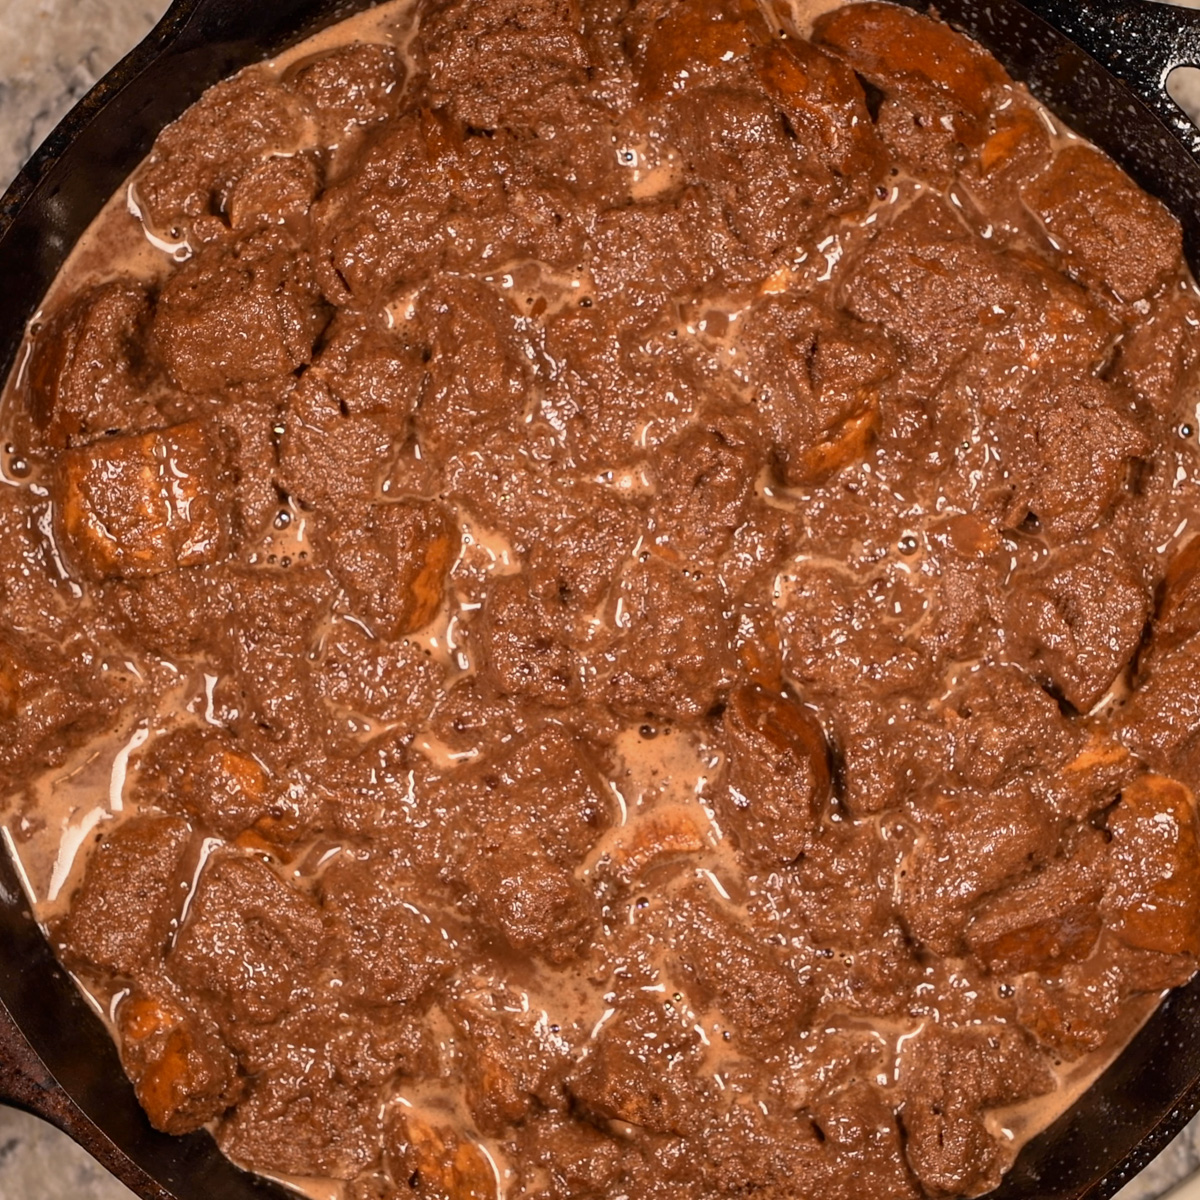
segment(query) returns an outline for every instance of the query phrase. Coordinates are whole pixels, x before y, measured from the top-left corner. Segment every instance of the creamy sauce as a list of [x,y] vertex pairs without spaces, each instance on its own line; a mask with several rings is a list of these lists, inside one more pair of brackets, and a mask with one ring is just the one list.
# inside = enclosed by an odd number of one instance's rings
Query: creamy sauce
[[130,800],[129,773],[131,756],[151,739],[177,721],[190,719],[190,708],[195,705],[196,681],[192,676],[165,693],[159,712],[145,719],[127,711],[114,730],[76,750],[62,767],[35,778],[22,792],[9,798],[3,807],[4,826],[21,862],[23,879],[37,920],[44,928],[66,913],[72,895],[82,877],[91,850],[101,837],[136,811]]
[[806,38],[811,35],[814,23],[821,16],[842,6],[841,0],[759,0],[760,6],[773,26],[784,30],[791,36]]
[[[92,284],[125,275],[152,285],[163,282],[175,266],[192,255],[188,242],[146,227],[132,181],[127,181],[112,197],[76,243],[29,325],[35,333],[43,314],[54,309],[61,300]],[[388,0],[325,30],[272,59],[260,63],[258,68],[279,76],[308,59],[355,42],[391,45],[400,51],[407,69],[406,78],[412,78],[410,46],[416,31],[415,0]]]
[[247,560],[250,565],[276,566],[286,569],[294,565],[302,565],[312,557],[313,550],[310,532],[312,517],[290,498],[271,518],[268,528],[263,532],[258,547],[251,546],[247,553]]
[[620,878],[632,883],[657,866],[682,861],[697,870],[710,868],[709,860],[721,842],[721,834],[703,800],[709,782],[721,767],[721,756],[668,726],[660,732],[647,724],[622,732],[615,741],[619,768],[608,784],[621,812],[618,823],[599,839],[580,868],[579,875],[585,879],[603,866],[613,869]]
[[[84,874],[89,856],[99,839],[137,811],[129,802],[130,759],[154,736],[178,721],[199,717],[213,723],[213,691],[218,679],[201,671],[165,694],[159,712],[148,719],[124,712],[115,728],[74,753],[63,767],[35,779],[22,794],[6,798],[0,806],[0,835],[9,851],[39,925],[48,935],[50,924],[63,916]],[[191,256],[189,243],[144,224],[133,184],[126,184],[114,194],[74,247],[30,324],[26,340],[0,400],[0,430],[7,427],[32,343],[45,314],[82,288],[116,277],[131,277],[152,287],[162,283],[177,264]],[[412,68],[408,50],[415,28],[412,0],[391,0],[314,36],[262,66],[279,75],[301,61],[352,42],[377,42],[398,47]],[[309,552],[306,516],[290,503],[281,508],[263,535],[260,549],[250,553],[250,562],[272,567],[304,562]],[[42,464],[28,461],[19,448],[6,443],[0,456],[0,483],[20,487],[37,487]],[[278,1182],[313,1200],[343,1200],[346,1188],[340,1181],[271,1176]],[[73,975],[85,998],[116,1039],[115,1008],[121,998]],[[207,856],[202,852],[193,880],[193,893]],[[480,536],[485,553],[493,553],[494,542]],[[224,843],[212,838],[207,853]],[[503,557],[503,548],[495,547],[495,558]],[[190,892],[180,916],[185,919]]]
[[[64,914],[97,840],[135,812],[130,786],[137,756],[152,739],[181,721],[216,722],[213,693],[218,680],[199,665],[176,669],[180,683],[162,689],[159,708],[152,714],[124,713],[114,728],[72,755],[65,765],[34,780],[22,795],[8,798],[2,832],[43,930]],[[727,901],[731,898],[724,882],[742,872],[707,800],[710,782],[723,770],[721,755],[683,731],[638,726],[624,730],[617,739],[615,768],[606,782],[621,818],[598,841],[578,873],[584,878],[609,869],[630,883],[666,866],[702,879]],[[155,285],[192,252],[187,242],[145,227],[135,191],[128,186],[115,195],[78,243],[30,327],[35,333],[44,312],[82,286],[121,274]],[[451,596],[433,623],[410,639],[453,674],[468,675],[475,669],[458,636],[464,616],[477,606],[470,588],[452,584],[519,572],[519,557],[506,539],[460,511],[461,552],[452,573]],[[1104,1048],[1059,1072],[1059,1087],[1048,1096],[989,1114],[989,1126],[1015,1156],[1023,1144],[1068,1109],[1108,1066],[1152,1013],[1161,997],[1151,996],[1129,1007]],[[514,262],[485,277],[523,314],[535,320],[553,315],[594,293],[588,273],[555,274],[536,262]],[[406,53],[414,31],[411,0],[393,0],[323,33],[265,65],[280,74],[304,59],[354,40],[392,44]],[[546,1039],[570,1025],[591,1030],[580,1056],[615,1011],[581,984],[576,995],[562,994],[561,981],[536,979],[515,996],[525,1010],[540,1013]],[[629,196],[642,201],[675,187],[683,168],[675,151],[632,141],[613,150],[629,172]],[[306,514],[290,503],[281,507],[249,556],[250,564],[282,568],[306,560],[311,550]],[[864,225],[805,251],[763,289],[769,292],[826,282],[856,240],[869,235],[873,214]],[[474,1131],[460,1094],[430,1087],[409,1090],[389,1101],[431,1119]],[[722,310],[712,308],[679,327],[734,361],[738,352],[739,301]],[[427,730],[416,737],[414,746],[438,770],[450,773],[478,757],[479,750],[454,750]],[[721,1017],[685,1010],[707,1046],[706,1066],[720,1082],[729,1054],[720,1041]],[[830,0],[792,0],[781,21],[793,34],[806,34],[819,14],[839,6]],[[312,883],[339,848],[325,844],[297,849],[292,878]],[[0,477],[10,486],[37,486],[39,465],[26,463],[18,449],[6,447],[0,459]],[[346,1189],[339,1181],[268,1175],[313,1200],[343,1200]],[[899,1046],[914,1028],[877,1021],[865,1033],[879,1042],[881,1062],[896,1062]],[[922,185],[900,178],[875,209],[893,215],[919,198]],[[495,1172],[498,1199],[514,1175],[495,1142],[471,1134]],[[645,473],[602,480],[628,493],[649,492],[653,486]],[[111,1026],[116,997],[97,994],[80,981],[89,1001]],[[223,843],[206,841],[179,919],[183,923],[208,853]],[[388,306],[387,320],[394,325],[408,318],[413,298],[404,295]],[[870,572],[854,572],[840,559],[807,559],[803,567],[828,566],[864,581]],[[805,495],[774,488],[771,502],[796,510]],[[1078,140],[1045,115],[1057,146]],[[1120,680],[1098,708],[1121,703],[1126,685]],[[917,628],[929,608],[913,609],[909,630]],[[786,575],[777,589],[784,598],[795,579]],[[446,1020],[443,1047],[456,1035]],[[923,542],[924,528],[903,534]],[[946,514],[927,508],[928,523]],[[665,972],[654,988],[669,988]],[[13,403],[11,382],[3,404]],[[637,901],[627,919],[637,920]]]
[[344,1200],[346,1193],[345,1184],[338,1180],[327,1179],[327,1180],[258,1171],[261,1176],[312,1200]]
[[1027,1143],[1055,1122],[1070,1109],[1113,1063],[1155,1012],[1164,998],[1164,994],[1149,994],[1129,1002],[1110,1031],[1104,1046],[1072,1063],[1054,1068],[1057,1085],[1054,1091],[1020,1104],[992,1110],[985,1118],[989,1132],[1006,1147],[1013,1162]]

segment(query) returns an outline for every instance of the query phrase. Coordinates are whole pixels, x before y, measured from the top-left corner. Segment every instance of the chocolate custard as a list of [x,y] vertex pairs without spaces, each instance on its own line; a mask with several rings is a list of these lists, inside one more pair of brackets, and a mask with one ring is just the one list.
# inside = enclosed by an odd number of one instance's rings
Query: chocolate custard
[[111,1027],[148,1119],[170,1134],[207,1128],[235,1163],[340,1200],[889,1200],[978,1195],[995,1186],[1021,1144],[1084,1088],[1200,954],[1200,478],[1196,454],[1200,305],[1173,217],[1103,155],[1056,122],[984,51],[940,22],[885,3],[858,3],[808,20],[741,0],[432,0],[378,9],[214,88],[173,125],[82,243],[36,320],[5,395],[0,473],[0,767],[6,834],[49,938]]

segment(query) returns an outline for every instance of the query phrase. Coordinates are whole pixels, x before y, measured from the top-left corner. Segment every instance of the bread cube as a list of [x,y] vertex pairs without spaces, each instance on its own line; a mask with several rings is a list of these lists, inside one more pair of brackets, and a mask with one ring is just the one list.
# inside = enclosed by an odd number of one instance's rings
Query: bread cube
[[106,439],[63,453],[58,462],[55,500],[55,532],[71,569],[88,581],[148,578],[182,567],[214,564],[225,557],[228,540],[228,499],[224,493],[220,453],[203,423],[191,422],[166,429]]

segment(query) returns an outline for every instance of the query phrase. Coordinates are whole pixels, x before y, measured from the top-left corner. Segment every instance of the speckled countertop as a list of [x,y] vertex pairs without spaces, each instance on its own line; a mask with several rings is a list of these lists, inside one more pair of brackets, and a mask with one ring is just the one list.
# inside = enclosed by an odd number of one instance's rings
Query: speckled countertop
[[[64,113],[152,26],[168,5],[166,0],[0,0],[0,188],[5,185]],[[26,1114],[0,1107],[0,1200],[134,1200],[131,1193],[58,1132]],[[1200,1200],[1200,1117],[1153,1165],[1119,1195],[1120,1200]],[[1196,109],[1200,111],[1200,83],[1193,81]]]

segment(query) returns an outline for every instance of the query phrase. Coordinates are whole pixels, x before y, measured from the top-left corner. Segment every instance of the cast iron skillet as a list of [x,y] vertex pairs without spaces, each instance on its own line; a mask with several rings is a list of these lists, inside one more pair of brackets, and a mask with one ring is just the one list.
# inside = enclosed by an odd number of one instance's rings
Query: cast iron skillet
[[[197,99],[207,86],[249,62],[267,57],[369,4],[372,0],[176,0],[158,28],[86,97],[52,134],[0,204],[0,379],[9,372],[27,322],[78,236],[149,149],[159,130]],[[939,13],[983,43],[1051,109],[1114,156],[1147,190],[1161,198],[1182,220],[1189,260],[1200,268],[1200,135],[1164,91],[1167,75],[1178,65],[1200,66],[1200,13],[1131,0],[936,0]],[[145,1200],[260,1200],[292,1194],[237,1170],[220,1155],[206,1132],[176,1139],[157,1133],[146,1122],[106,1031],[55,960],[32,918],[8,854],[0,850],[0,1097],[40,1115],[62,1128]],[[1157,1154],[1200,1106],[1200,978],[1173,993],[1119,1059],[1073,1109],[1026,1148],[993,1200],[1106,1200]]]

